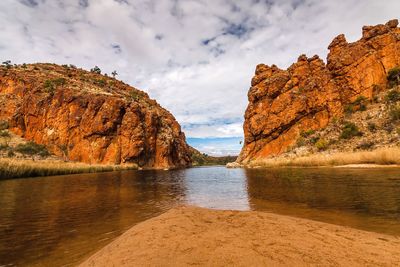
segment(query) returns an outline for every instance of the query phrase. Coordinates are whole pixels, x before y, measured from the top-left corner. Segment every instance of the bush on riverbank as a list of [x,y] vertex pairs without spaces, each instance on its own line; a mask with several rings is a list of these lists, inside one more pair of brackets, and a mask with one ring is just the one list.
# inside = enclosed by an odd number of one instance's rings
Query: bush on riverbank
[[24,159],[7,159],[3,158],[5,159],[0,159],[0,179],[16,178],[23,177],[49,176],[54,175],[59,175],[83,173],[103,172],[110,171],[124,170],[133,169],[137,169],[137,165],[134,164],[130,165],[93,165],[81,163],[57,161],[46,160],[40,161],[36,161]]

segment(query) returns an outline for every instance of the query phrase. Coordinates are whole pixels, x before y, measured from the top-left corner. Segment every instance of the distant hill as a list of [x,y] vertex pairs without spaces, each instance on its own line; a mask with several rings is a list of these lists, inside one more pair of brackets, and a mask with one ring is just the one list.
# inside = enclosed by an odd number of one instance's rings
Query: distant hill
[[230,162],[234,162],[236,160],[237,156],[222,156],[220,157],[210,156],[204,153],[199,152],[199,151],[194,148],[190,147],[192,163],[193,166],[202,166],[221,165],[225,165]]

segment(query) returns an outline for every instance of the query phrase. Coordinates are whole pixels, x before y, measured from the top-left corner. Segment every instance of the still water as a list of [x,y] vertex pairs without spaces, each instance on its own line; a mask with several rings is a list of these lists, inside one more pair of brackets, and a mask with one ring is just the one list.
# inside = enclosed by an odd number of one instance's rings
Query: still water
[[206,167],[169,171],[130,171],[8,180],[0,181],[0,266],[74,266],[132,226],[149,218],[156,216],[177,205],[188,204],[210,208],[265,211],[317,220],[372,231],[400,236],[400,169],[273,169],[261,170],[227,169],[223,167]]

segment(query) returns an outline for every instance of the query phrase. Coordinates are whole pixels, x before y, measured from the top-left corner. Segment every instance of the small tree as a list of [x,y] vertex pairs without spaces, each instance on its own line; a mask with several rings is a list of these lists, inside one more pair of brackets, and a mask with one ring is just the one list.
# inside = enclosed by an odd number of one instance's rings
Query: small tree
[[389,91],[386,96],[385,99],[387,102],[392,103],[399,101],[400,101],[400,91],[393,89]]
[[31,156],[33,160],[34,159],[34,155],[38,155],[41,157],[45,157],[50,155],[50,154],[44,145],[40,145],[30,141],[30,142],[23,144],[18,144],[15,149],[15,151],[27,156]]
[[113,77],[114,79],[118,74],[116,70],[115,70],[111,73]]
[[2,61],[2,65],[6,67],[7,68],[11,68],[12,66],[11,61],[9,60],[7,60],[3,62]]
[[353,137],[358,136],[362,136],[362,132],[359,129],[354,123],[350,122],[345,122],[341,132],[340,139],[350,139]]
[[95,67],[90,70],[90,71],[94,73],[101,74],[101,69],[97,66],[95,66]]
[[394,68],[389,70],[388,72],[387,79],[389,82],[389,86],[392,87],[393,87],[400,84],[400,67],[396,67]]

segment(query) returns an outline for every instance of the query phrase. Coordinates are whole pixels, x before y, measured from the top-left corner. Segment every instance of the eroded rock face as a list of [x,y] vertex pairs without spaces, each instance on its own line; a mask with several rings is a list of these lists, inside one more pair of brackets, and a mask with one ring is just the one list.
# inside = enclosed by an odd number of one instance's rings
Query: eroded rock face
[[333,40],[329,47],[327,65],[317,56],[308,59],[305,55],[300,56],[297,62],[292,65],[286,70],[282,70],[274,65],[270,66],[259,64],[256,68],[255,75],[251,82],[251,87],[248,93],[249,104],[245,114],[244,131],[245,139],[243,148],[237,161],[243,163],[256,159],[277,155],[286,151],[289,147],[293,146],[303,130],[324,128],[334,118],[342,117],[344,106],[360,96],[371,98],[380,90],[386,88],[388,70],[400,65],[400,31],[397,20],[392,20],[384,25],[370,26],[363,27],[363,36],[359,41],[348,44],[343,34]]
[[45,144],[52,153],[72,160],[90,163],[116,164],[125,163],[136,163],[143,167],[164,168],[185,167],[191,164],[189,149],[180,126],[172,115],[155,101],[149,98],[147,94],[112,78],[70,67],[63,67],[52,64],[34,64],[31,65],[0,69],[0,119],[8,120],[14,133],[40,144]]

